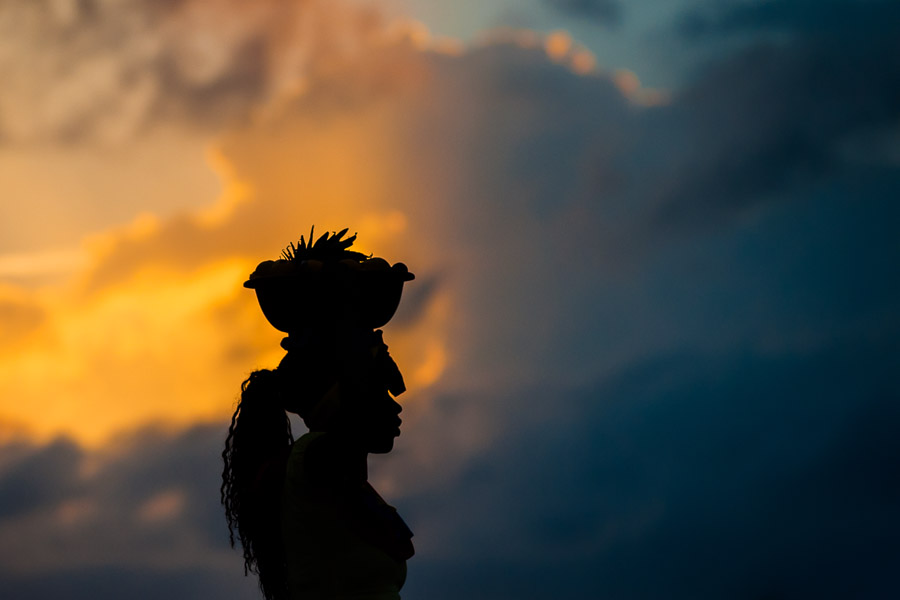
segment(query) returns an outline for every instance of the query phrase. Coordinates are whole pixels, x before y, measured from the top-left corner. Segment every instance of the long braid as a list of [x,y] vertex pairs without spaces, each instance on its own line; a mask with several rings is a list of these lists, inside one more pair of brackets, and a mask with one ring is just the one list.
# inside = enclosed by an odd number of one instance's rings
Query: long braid
[[241,399],[233,415],[222,455],[224,463],[221,491],[221,501],[224,505],[231,546],[235,546],[235,536],[239,539],[243,552],[245,574],[252,572],[257,574],[261,591],[267,600],[281,600],[286,590],[285,568],[280,526],[280,496],[286,457],[293,440],[289,419],[280,405],[276,373],[270,370],[260,370],[252,373],[242,385]]

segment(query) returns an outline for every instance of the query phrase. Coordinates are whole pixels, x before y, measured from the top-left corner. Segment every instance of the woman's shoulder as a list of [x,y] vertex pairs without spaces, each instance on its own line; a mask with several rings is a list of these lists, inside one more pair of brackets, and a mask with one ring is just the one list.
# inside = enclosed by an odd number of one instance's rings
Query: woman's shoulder
[[323,432],[309,432],[296,439],[292,445],[288,461],[288,468],[303,468],[310,454],[314,455],[319,452],[324,440],[327,446],[327,435]]
[[324,432],[311,431],[304,434],[294,441],[292,448],[292,453],[304,453],[311,445],[315,444],[328,435]]

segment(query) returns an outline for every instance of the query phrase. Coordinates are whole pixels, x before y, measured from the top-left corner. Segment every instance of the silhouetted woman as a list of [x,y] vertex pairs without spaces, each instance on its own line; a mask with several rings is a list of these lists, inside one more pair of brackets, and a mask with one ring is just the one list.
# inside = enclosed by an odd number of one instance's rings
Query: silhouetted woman
[[[245,381],[225,445],[222,493],[232,544],[236,530],[243,549],[245,572],[255,571],[266,599],[356,598],[397,600],[406,576],[406,560],[413,555],[412,534],[395,510],[384,502],[367,481],[367,454],[389,452],[399,432],[401,406],[392,398],[405,390],[403,379],[377,328],[387,323],[397,308],[404,283],[414,278],[401,262],[395,265],[348,250],[356,236],[342,240],[347,230],[309,242],[289,246],[280,260],[261,263],[244,286],[255,289],[265,316],[277,328],[290,334],[281,343],[287,353],[276,369],[256,371]],[[301,415],[310,432],[294,442],[285,410]]]

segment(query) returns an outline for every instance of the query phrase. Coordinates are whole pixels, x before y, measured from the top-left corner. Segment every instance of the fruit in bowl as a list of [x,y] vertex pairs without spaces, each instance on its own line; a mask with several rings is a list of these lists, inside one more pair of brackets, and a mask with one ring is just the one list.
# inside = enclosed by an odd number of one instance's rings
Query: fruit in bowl
[[349,321],[353,324],[372,329],[381,327],[390,321],[397,309],[405,282],[413,280],[414,276],[403,263],[390,264],[382,258],[368,256],[348,249],[356,239],[356,235],[343,239],[348,229],[330,235],[326,232],[314,244],[311,230],[309,243],[301,236],[299,244],[291,244],[284,250],[281,259],[262,261],[243,285],[254,290],[265,317],[276,329],[290,334],[340,321]]

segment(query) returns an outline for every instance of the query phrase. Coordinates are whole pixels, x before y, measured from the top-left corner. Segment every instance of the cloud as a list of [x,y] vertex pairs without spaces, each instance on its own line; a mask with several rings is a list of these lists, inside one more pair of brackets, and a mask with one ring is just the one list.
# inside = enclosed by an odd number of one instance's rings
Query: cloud
[[[680,353],[648,357],[586,386],[534,388],[524,396],[446,395],[407,421],[395,455],[376,461],[372,474],[378,488],[397,505],[416,533],[417,555],[411,562],[406,594],[452,598],[466,589],[476,598],[494,598],[509,588],[527,598],[544,597],[551,590],[573,596],[586,590],[611,596],[692,598],[697,596],[750,598],[801,593],[891,595],[889,540],[900,531],[894,508],[900,490],[888,474],[897,471],[900,450],[893,434],[900,420],[893,402],[896,344],[880,345],[846,339],[803,355],[735,351],[710,355]],[[19,542],[2,555],[4,584],[32,593],[66,582],[78,597],[89,576],[103,580],[106,594],[124,593],[140,582],[155,580],[151,587],[185,599],[232,581],[238,597],[254,597],[256,590],[240,577],[240,554],[228,549],[217,489],[225,422],[169,433],[151,429],[135,431],[107,449],[86,451],[64,441],[42,446],[5,445],[0,490],[18,489],[24,472],[44,484],[32,492],[30,505],[0,515],[0,531]],[[466,422],[465,413],[480,419],[487,442],[459,467],[445,445],[448,430],[463,427],[477,437],[478,421]],[[423,462],[422,447],[432,450]]]
[[203,209],[213,204],[221,190],[214,153],[209,150],[209,140],[186,132],[170,129],[148,133],[115,148],[89,144],[68,147],[50,143],[27,145],[0,144],[0,178],[5,200],[0,207],[0,280],[28,288],[61,283],[88,266],[90,238],[151,214],[162,220],[184,211]]
[[[277,361],[277,333],[266,328],[240,282],[258,260],[274,256],[314,222],[319,230],[357,230],[362,249],[409,263],[425,282],[439,277],[441,283],[417,309],[418,321],[398,324],[391,346],[404,368],[436,382],[431,365],[441,364],[439,386],[485,389],[526,389],[537,382],[590,381],[598,372],[674,346],[793,344],[843,327],[835,288],[819,278],[799,277],[806,255],[788,256],[755,236],[779,227],[773,237],[792,248],[800,240],[830,257],[828,234],[845,240],[869,239],[869,246],[833,258],[849,282],[854,256],[869,256],[868,247],[893,248],[872,221],[816,186],[843,181],[845,191],[872,179],[837,152],[841,141],[890,115],[889,85],[868,84],[873,110],[849,117],[837,109],[856,100],[826,80],[801,75],[818,64],[764,49],[726,58],[664,104],[646,104],[635,78],[577,68],[578,47],[519,32],[452,55],[429,49],[412,36],[377,41],[368,51],[329,62],[329,68],[307,74],[304,91],[283,96],[265,115],[222,132],[217,152],[225,190],[216,208],[142,222],[95,239],[94,255],[66,318],[6,368],[11,382],[24,365],[49,364],[57,357],[55,335],[72,358],[69,377],[43,382],[27,393],[44,395],[89,373],[104,382],[102,394],[77,390],[79,401],[95,403],[140,381],[140,412],[128,406],[106,411],[91,435],[155,417],[223,414],[233,393],[221,377],[213,385],[189,374],[237,370],[232,389],[248,369]],[[804,284],[822,292],[822,310],[797,320],[778,296],[795,294],[798,305],[809,300]],[[884,217],[891,211],[877,189],[857,189],[872,213]],[[870,297],[887,306],[897,291],[872,276],[861,281],[882,291]],[[51,422],[79,429],[71,411],[60,408]],[[115,357],[121,377],[105,376],[105,354]],[[819,231],[784,233],[801,223],[819,223]],[[888,188],[897,184],[885,168],[879,176]],[[85,354],[80,336],[97,339]],[[858,226],[840,230],[851,213]],[[874,254],[869,264],[883,266],[883,255]],[[740,243],[758,253],[742,257]],[[780,90],[786,94],[780,103],[769,102]],[[879,236],[858,234],[874,226]],[[819,214],[825,207],[843,218]]]
[[[429,330],[446,348],[440,352],[467,375],[459,381],[484,380],[513,381],[523,370],[480,342],[486,332],[501,347],[510,343],[529,355],[522,363],[537,363],[549,335],[561,347],[566,333],[554,332],[549,317],[543,331],[526,334],[518,325],[537,312],[550,310],[569,296],[565,282],[554,283],[532,298],[536,306],[517,306],[517,299],[533,276],[551,281],[568,273],[558,268],[566,255],[605,227],[597,222],[592,204],[596,186],[617,180],[614,164],[606,174],[590,172],[594,160],[615,159],[615,147],[630,136],[627,128],[638,108],[610,76],[576,74],[565,61],[577,50],[549,57],[540,41],[526,50],[510,43],[494,43],[459,57],[421,51],[407,41],[375,48],[365,57],[311,82],[306,93],[285,101],[277,114],[223,136],[219,151],[229,166],[225,189],[241,189],[241,196],[212,224],[196,214],[169,219],[139,235],[114,235],[86,279],[86,293],[93,294],[128,281],[149,269],[170,270],[182,277],[213,261],[277,256],[281,246],[316,222],[318,228],[338,229],[348,225],[357,232],[364,249],[407,262],[426,282],[438,274],[445,283],[432,297],[435,308],[412,337],[421,347],[439,344],[424,337]],[[399,356],[417,354],[413,341],[397,339]],[[519,312],[515,319],[495,319],[487,310]],[[495,108],[509,103],[517,109],[499,114]],[[594,262],[589,258],[579,267],[587,275]],[[543,237],[552,240],[549,253],[540,241]]]
[[250,5],[232,0],[160,2],[149,0],[127,0],[123,2],[16,0],[0,8],[0,62],[7,82],[0,94],[0,141],[25,143],[45,141],[115,143],[130,139],[137,133],[170,121],[207,133],[214,132],[226,124],[248,118],[250,110],[300,84],[309,69],[327,68],[329,61],[356,52],[368,35],[377,29],[380,21],[373,10],[315,1],[268,0]]
[[[821,3],[785,0],[765,3],[731,2],[714,6],[704,4],[686,11],[676,28],[695,51],[711,57],[667,107],[650,116],[656,150],[645,154],[662,160],[656,180],[663,182],[662,189],[649,191],[655,198],[654,219],[659,226],[678,231],[734,218],[748,218],[772,202],[783,202],[814,185],[825,185],[837,175],[858,168],[858,161],[848,161],[848,147],[869,146],[865,161],[887,167],[898,136],[891,125],[897,119],[898,72],[896,36],[881,24],[895,21],[896,6],[885,2],[850,3],[837,0]],[[880,135],[882,151],[879,156],[872,138]]]
[[622,9],[621,4],[616,0],[545,0],[548,4],[561,11],[570,14],[575,17],[581,17],[588,18],[594,21],[608,25],[616,25],[620,22]]
[[231,557],[218,500],[222,431],[220,427],[193,427],[174,434],[147,427],[101,450],[86,450],[63,438],[45,445],[9,444],[3,449],[12,452],[0,472],[0,489],[5,490],[0,519],[5,539],[17,539],[17,544],[5,547],[0,562],[5,570],[22,573],[54,573],[77,568],[142,567],[177,571],[188,567],[217,568],[230,564]]
[[203,598],[208,596],[254,599],[260,595],[254,581],[244,577],[238,564],[237,568],[219,570],[190,567],[175,570],[157,571],[144,568],[84,568],[35,576],[15,573],[3,576],[5,590],[13,597],[25,600],[38,600],[50,597],[88,598],[100,600],[113,600],[124,597],[140,600],[154,600],[160,598]]
[[65,440],[61,440],[42,448],[25,450],[21,444],[11,444],[7,450],[14,458],[3,466],[3,488],[7,491],[0,506],[0,515],[5,520],[30,510],[40,509],[53,504],[70,494],[77,487],[77,466],[81,459],[81,451],[73,444]]
[[217,499],[221,466],[220,452],[227,426],[221,422],[213,426],[188,428],[176,434],[150,428],[138,430],[101,450],[88,450],[62,438],[46,445],[21,442],[3,444],[0,484],[3,500],[0,509],[0,531],[9,542],[0,553],[0,576],[5,590],[19,598],[39,598],[55,593],[74,598],[88,597],[115,598],[124,594],[140,598],[153,598],[163,594],[175,598],[202,597],[217,590],[231,597],[255,598],[258,593],[255,581],[243,577],[240,554],[230,549],[222,511]]
[[198,419],[220,419],[230,408],[241,381],[261,358],[278,351],[278,333],[261,320],[254,298],[239,286],[252,262],[228,260],[183,275],[157,269],[100,293],[86,296],[67,290],[52,289],[23,293],[20,302],[25,306],[40,306],[46,317],[16,339],[4,338],[0,380],[4,400],[0,404],[2,419],[25,425],[43,440],[63,431],[98,445],[114,431],[154,420],[183,424]]
[[722,34],[738,31],[780,31],[795,35],[832,36],[860,36],[859,42],[869,38],[890,35],[892,17],[896,18],[899,10],[895,3],[885,0],[872,0],[862,3],[845,0],[828,0],[821,2],[813,2],[806,0],[771,0],[763,3],[732,0],[721,4],[714,9],[703,7],[689,11],[685,17],[683,25],[685,32],[694,35]]
[[[80,442],[17,442],[4,447],[0,486],[16,484],[0,519],[2,538],[25,541],[0,556],[12,588],[35,595],[68,583],[87,585],[77,570],[110,580],[122,596],[138,581],[156,580],[161,594],[190,596],[224,573],[240,572],[239,557],[225,550],[217,495],[218,459],[226,417],[244,374],[280,359],[279,341],[240,282],[259,260],[272,257],[309,227],[357,230],[361,249],[406,262],[420,277],[410,285],[408,313],[386,329],[392,353],[410,377],[402,436],[394,455],[374,462],[373,481],[412,523],[420,551],[410,570],[410,594],[460,596],[448,581],[466,582],[468,595],[574,596],[601,591],[612,597],[755,597],[822,594],[891,595],[883,532],[896,532],[896,486],[877,474],[896,471],[895,365],[900,292],[895,276],[898,173],[888,158],[847,151],[896,115],[893,78],[872,76],[879,49],[896,43],[888,39],[834,50],[804,34],[785,46],[759,42],[722,57],[664,103],[630,75],[588,69],[569,38],[514,32],[458,53],[440,52],[413,35],[376,43],[305,73],[303,86],[281,95],[257,118],[230,123],[220,134],[217,153],[225,190],[215,207],[141,219],[92,239],[88,269],[72,287],[3,293],[9,315],[34,315],[0,365],[3,419],[24,422],[46,438],[66,430]],[[183,428],[198,420],[216,424],[177,431],[139,429],[159,418]],[[124,429],[130,433],[116,444],[108,435]]]
[[899,115],[891,99],[898,94],[894,72],[900,72],[900,63],[886,59],[888,48],[880,44],[853,48],[856,40],[838,37],[825,43],[756,44],[709,69],[666,110],[671,114],[655,122],[662,129],[673,123],[675,131],[663,129],[662,140],[665,151],[658,156],[678,156],[667,166],[667,192],[660,198],[657,215],[659,222],[678,227],[752,211],[756,206],[824,181],[857,166],[847,162],[844,148],[856,138],[886,127]]
[[536,390],[534,400],[512,399],[509,405],[541,406],[529,426],[502,431],[492,448],[473,460],[450,487],[402,500],[421,537],[436,540],[434,555],[425,550],[410,570],[410,594],[430,591],[434,597],[456,597],[465,591],[478,598],[500,597],[505,589],[527,598],[590,593],[608,597],[657,598],[733,597],[750,598],[802,595],[890,595],[897,585],[890,578],[890,533],[900,528],[893,506],[899,494],[895,479],[885,476],[897,469],[900,450],[891,433],[900,416],[890,399],[896,346],[874,347],[864,342],[840,344],[805,356],[767,357],[752,353],[658,356],[635,364],[605,381],[578,389]]
[[10,290],[3,290],[0,294],[0,328],[4,333],[4,343],[3,348],[8,350],[14,347],[16,341],[26,337],[40,327],[46,318],[45,310],[30,299],[27,295]]

